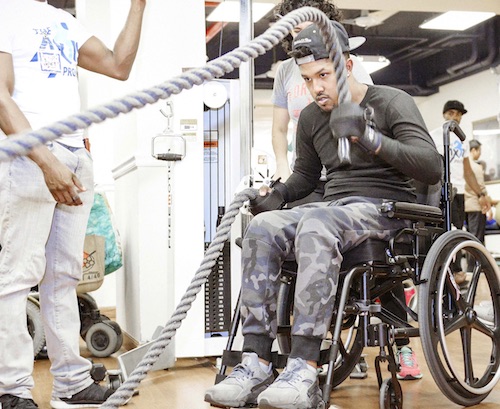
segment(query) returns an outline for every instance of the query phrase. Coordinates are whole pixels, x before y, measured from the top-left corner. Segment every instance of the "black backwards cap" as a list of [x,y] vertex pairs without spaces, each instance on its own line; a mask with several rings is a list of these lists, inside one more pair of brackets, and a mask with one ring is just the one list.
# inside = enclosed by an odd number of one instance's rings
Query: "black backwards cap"
[[[296,63],[299,65],[322,59],[329,58],[329,50],[326,49],[326,46],[322,36],[321,31],[317,25],[313,24],[302,30],[294,39],[292,45],[292,52],[300,48],[304,48],[311,52],[306,57],[296,58]],[[344,27],[338,21],[330,21],[334,29],[340,44],[342,53],[349,52],[350,50],[348,35]]]
[[443,108],[443,114],[447,111],[453,109],[454,109],[462,113],[462,114],[466,114],[468,111],[465,109],[464,104],[459,101],[455,100],[451,100],[446,102]]

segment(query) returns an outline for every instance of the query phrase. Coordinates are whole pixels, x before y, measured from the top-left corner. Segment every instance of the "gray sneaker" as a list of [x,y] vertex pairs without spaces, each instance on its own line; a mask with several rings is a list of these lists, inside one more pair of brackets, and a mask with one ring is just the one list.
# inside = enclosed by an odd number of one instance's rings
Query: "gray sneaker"
[[300,358],[289,358],[285,369],[270,387],[260,394],[258,398],[258,404],[260,409],[311,409],[324,408],[324,404],[319,386],[317,374],[311,371],[308,367],[306,361]]
[[248,405],[255,405],[257,400],[257,396],[273,382],[274,378],[272,371],[269,375],[261,368],[257,354],[253,353],[243,353],[242,358],[242,362],[234,367],[232,372],[222,381],[207,390],[205,394],[205,401],[220,407],[242,407]]

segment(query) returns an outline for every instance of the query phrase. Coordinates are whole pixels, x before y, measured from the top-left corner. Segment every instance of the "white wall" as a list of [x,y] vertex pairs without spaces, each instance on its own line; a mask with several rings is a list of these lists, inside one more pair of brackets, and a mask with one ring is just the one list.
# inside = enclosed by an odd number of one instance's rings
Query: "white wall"
[[[157,327],[165,324],[182,296],[203,257],[203,196],[203,177],[202,90],[200,86],[171,97],[174,105],[174,132],[181,134],[180,122],[185,119],[197,121],[198,129],[188,135],[183,133],[187,146],[185,159],[174,164],[171,174],[171,187],[167,186],[167,164],[151,157],[151,139],[166,128],[167,122],[158,110],[165,107],[165,100],[89,128],[95,167],[96,182],[110,194],[121,235],[124,254],[124,268],[106,277],[105,286],[94,293],[100,307],[117,304],[117,322],[127,333],[140,342],[150,340]],[[160,0],[148,0],[139,51],[131,76],[127,82],[119,82],[81,71],[81,85],[85,109],[142,89],[150,88],[181,74],[184,69],[203,66],[205,61],[204,3],[198,0],[175,2]],[[111,48],[123,25],[129,8],[129,2],[122,0],[77,0],[77,17]],[[176,336],[177,356],[193,355],[192,339],[203,339],[204,325],[203,297],[199,298]],[[168,251],[169,235],[175,238],[175,248]],[[176,216],[174,221],[170,220],[169,209]]]
[[500,98],[498,86],[498,76],[494,74],[490,69],[444,86],[440,87],[439,93],[425,98],[416,98],[417,104],[430,131],[431,130],[441,126],[443,121],[442,110],[444,103],[448,100],[456,99],[462,102],[468,111],[463,117],[460,125],[466,134],[468,138],[472,138],[472,123],[479,120],[497,116],[500,111]]

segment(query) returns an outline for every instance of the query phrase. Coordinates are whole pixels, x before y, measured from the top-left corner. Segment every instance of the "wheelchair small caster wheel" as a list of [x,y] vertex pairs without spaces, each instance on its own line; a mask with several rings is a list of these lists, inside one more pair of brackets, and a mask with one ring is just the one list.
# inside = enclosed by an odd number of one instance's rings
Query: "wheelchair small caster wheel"
[[403,397],[401,387],[399,381],[393,382],[392,378],[388,378],[383,381],[381,387],[380,386],[379,405],[380,409],[402,409],[403,405]]
[[106,320],[105,321],[96,323],[88,329],[85,339],[87,347],[94,357],[107,357],[118,350],[121,346],[123,341],[122,333],[117,324],[112,321]]
[[107,374],[108,376],[109,385],[109,389],[116,391],[121,385],[123,383],[122,374],[120,370],[109,370]]

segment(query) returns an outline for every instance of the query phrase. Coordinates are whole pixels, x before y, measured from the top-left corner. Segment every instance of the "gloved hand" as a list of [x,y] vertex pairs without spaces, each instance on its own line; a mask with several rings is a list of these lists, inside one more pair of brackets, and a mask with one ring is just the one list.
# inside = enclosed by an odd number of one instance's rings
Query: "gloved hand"
[[382,135],[376,128],[374,123],[368,119],[371,115],[371,108],[364,109],[356,103],[343,103],[333,110],[330,117],[330,125],[334,138],[347,138],[356,142],[367,151],[374,154],[380,148]]
[[265,211],[276,210],[280,210],[285,206],[286,202],[281,191],[287,187],[278,180],[271,183],[270,187],[273,188],[271,192],[265,196],[257,196],[257,198],[253,200],[250,200],[249,207],[249,211],[255,216],[260,213]]

